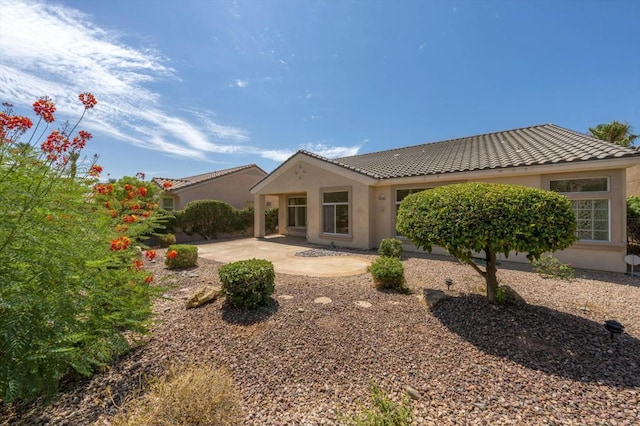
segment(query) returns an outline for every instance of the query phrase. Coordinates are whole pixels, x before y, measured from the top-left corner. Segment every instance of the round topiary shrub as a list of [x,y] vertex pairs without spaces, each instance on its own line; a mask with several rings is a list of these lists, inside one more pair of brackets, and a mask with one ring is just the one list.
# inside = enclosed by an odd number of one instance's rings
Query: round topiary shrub
[[175,234],[171,233],[166,233],[168,234],[164,234],[158,235],[158,242],[160,246],[161,247],[165,248],[170,246],[171,245],[176,244],[176,238]]
[[386,238],[381,241],[378,251],[379,256],[390,257],[401,258],[403,247],[402,241],[396,238]]
[[164,262],[168,269],[179,269],[197,266],[198,250],[197,246],[182,244],[175,244],[169,246],[165,254],[165,258]]
[[221,288],[223,293],[231,304],[239,308],[246,309],[254,309],[268,304],[271,296],[275,290],[275,273],[273,265],[271,261],[260,259],[250,259],[230,263],[219,268],[219,276],[221,283]]
[[390,289],[398,291],[401,291],[405,289],[404,269],[402,263],[398,257],[380,257],[371,264],[368,269],[372,276],[377,289]]

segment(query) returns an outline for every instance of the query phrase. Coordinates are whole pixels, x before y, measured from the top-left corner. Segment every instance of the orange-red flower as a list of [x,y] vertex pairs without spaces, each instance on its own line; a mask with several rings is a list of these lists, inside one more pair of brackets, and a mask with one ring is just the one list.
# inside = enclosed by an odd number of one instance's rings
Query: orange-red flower
[[143,265],[143,262],[140,260],[136,259],[134,260],[133,261],[133,265],[136,270],[138,270],[142,269]]
[[56,110],[55,104],[48,97],[44,97],[39,99],[33,104],[33,108],[36,114],[41,117],[45,122],[50,123],[54,121],[55,119],[53,114]]
[[124,186],[123,186],[125,191],[131,191],[133,188],[134,187],[130,184],[124,184]]
[[115,226],[115,231],[120,233],[124,233],[128,231],[128,227],[127,225],[119,224]]
[[80,130],[77,135],[73,140],[71,143],[71,148],[74,149],[80,150],[84,148],[86,144],[86,142],[92,138],[92,134],[83,130]]
[[136,215],[127,215],[122,218],[123,222],[128,223],[133,223],[135,222],[137,218]]
[[97,102],[94,95],[90,93],[80,93],[78,97],[81,102],[85,107],[85,109],[90,109],[94,107],[97,103]]
[[148,250],[145,252],[145,256],[148,260],[152,260],[155,259],[156,255],[157,255],[156,251],[152,250]]
[[118,212],[114,209],[111,209],[109,212],[109,214],[112,216],[110,217],[116,218],[118,216]]
[[172,259],[174,259],[178,257],[178,252],[175,250],[171,250],[167,252],[167,258]]
[[147,194],[147,188],[143,186],[139,187],[138,187],[136,191],[141,197],[145,197]]
[[103,167],[98,165],[92,165],[88,173],[91,176],[98,176],[102,173],[103,169]]
[[65,152],[69,149],[70,143],[68,139],[61,133],[57,130],[54,130],[41,145],[41,150],[46,153],[61,154],[59,153]]
[[152,283],[154,278],[153,275],[148,275],[144,278],[144,282],[147,284],[148,284]]
[[121,236],[121,237],[115,239],[111,241],[111,245],[110,248],[113,252],[114,251],[124,250],[128,248],[131,242],[129,238],[125,236]]
[[173,185],[173,183],[169,181],[166,181],[162,183],[163,190],[164,189],[168,189],[172,187]]

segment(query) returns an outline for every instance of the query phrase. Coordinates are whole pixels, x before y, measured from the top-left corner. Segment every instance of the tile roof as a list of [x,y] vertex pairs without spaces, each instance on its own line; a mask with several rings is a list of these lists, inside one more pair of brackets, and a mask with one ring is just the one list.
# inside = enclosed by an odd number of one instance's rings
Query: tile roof
[[305,154],[377,179],[443,174],[448,173],[538,165],[579,162],[626,157],[640,157],[640,151],[623,147],[577,132],[551,124],[546,124],[522,128],[406,147],[333,159],[329,159],[307,151],[298,151]]
[[244,165],[236,167],[187,177],[179,178],[170,178],[154,177],[151,181],[162,187],[163,182],[171,182],[173,185],[168,190],[169,192],[182,189],[193,185],[225,176],[244,170],[255,167],[262,171],[267,175],[265,171],[255,164]]

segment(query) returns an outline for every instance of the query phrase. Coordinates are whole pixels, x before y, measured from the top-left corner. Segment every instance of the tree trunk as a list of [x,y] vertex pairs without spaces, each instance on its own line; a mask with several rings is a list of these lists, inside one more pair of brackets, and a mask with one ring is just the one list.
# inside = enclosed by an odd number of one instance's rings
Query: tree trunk
[[486,258],[486,276],[487,298],[491,303],[495,303],[497,283],[497,278],[496,271],[497,273],[496,262],[496,254],[491,251],[488,246],[485,248]]

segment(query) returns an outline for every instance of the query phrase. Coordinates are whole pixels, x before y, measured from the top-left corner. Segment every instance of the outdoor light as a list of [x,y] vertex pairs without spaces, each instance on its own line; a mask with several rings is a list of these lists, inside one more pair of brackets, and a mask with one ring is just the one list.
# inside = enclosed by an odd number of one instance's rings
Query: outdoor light
[[447,284],[447,289],[450,290],[450,288],[453,284],[453,280],[450,278],[446,278],[445,281],[446,286]]
[[611,333],[610,336],[612,340],[614,338],[614,334],[621,334],[624,330],[624,326],[620,323],[618,321],[612,320],[607,320],[604,324],[604,328]]

